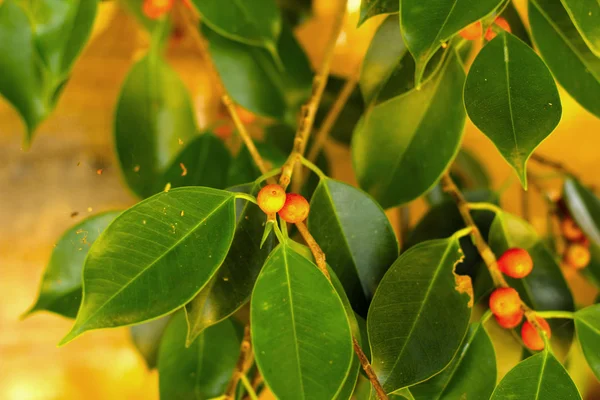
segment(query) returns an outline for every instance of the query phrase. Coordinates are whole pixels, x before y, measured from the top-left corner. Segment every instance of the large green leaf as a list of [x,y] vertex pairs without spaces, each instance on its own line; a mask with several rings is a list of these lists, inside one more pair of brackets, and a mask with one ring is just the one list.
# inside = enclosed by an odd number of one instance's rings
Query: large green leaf
[[418,87],[427,63],[444,42],[448,40],[466,26],[480,19],[493,12],[501,2],[501,0],[429,0],[426,5],[420,0],[402,0],[400,15],[402,33],[408,47],[416,62],[415,82]]
[[97,0],[41,0],[34,2],[27,2],[12,0],[5,0],[0,6],[0,68],[0,94],[8,100],[20,114],[27,128],[26,144],[30,143],[35,129],[41,121],[47,117],[54,107],[62,90],[68,79],[73,64],[89,37],[96,13]]
[[372,107],[364,116],[357,126],[352,143],[352,153],[355,169],[360,186],[372,195],[385,208],[399,205],[419,197],[434,185],[448,166],[458,151],[463,132],[465,120],[465,112],[462,103],[462,90],[464,79],[464,71],[455,53],[451,52],[439,71],[418,90],[416,89]]
[[342,182],[327,178],[321,181],[311,198],[311,211],[308,218],[308,224],[311,232],[327,256],[327,261],[341,281],[353,307],[360,314],[366,316],[369,303],[380,280],[398,256],[398,243],[394,232],[384,212],[377,203],[362,191]]
[[224,260],[232,241],[235,228],[235,197],[233,193],[209,188],[191,187],[163,192],[141,202],[124,212],[103,232],[88,253],[83,274],[83,300],[74,327],[60,343],[65,344],[86,331],[94,329],[130,325],[154,319],[169,313],[190,301],[209,280]]
[[130,327],[130,334],[132,342],[140,354],[144,359],[148,368],[152,369],[157,366],[158,352],[161,340],[164,332],[172,316],[168,315],[167,316],[138,325]]
[[160,345],[158,362],[160,398],[172,400],[201,400],[219,397],[223,394],[232,375],[239,355],[241,338],[241,331],[230,318],[205,330],[194,342],[191,347],[186,348],[186,324],[185,317],[181,311],[173,317],[166,330]]
[[561,0],[562,3],[581,36],[590,49],[596,56],[600,57],[600,3],[596,0]]
[[566,370],[554,356],[550,351],[543,351],[522,361],[505,375],[492,394],[491,400],[570,400],[581,399],[579,392]]
[[359,26],[363,23],[368,19],[377,15],[382,14],[395,14],[399,12],[399,8],[400,0],[361,0],[360,15],[358,24]]
[[[192,342],[203,330],[230,316],[249,300],[255,282],[265,261],[275,244],[275,239],[272,233],[261,247],[260,245],[266,219],[265,213],[255,204],[242,200],[238,200],[237,213],[237,224],[234,238],[226,258],[215,275],[211,279],[185,308],[189,327],[188,344]],[[232,190],[248,193],[256,195],[261,188],[257,183],[237,187]]]
[[350,325],[342,301],[331,284],[313,263],[284,243],[278,246],[267,259],[253,291],[251,305],[251,325],[253,342],[257,364],[267,384],[276,396],[292,399],[332,399],[339,392],[349,373],[353,356]]
[[527,187],[526,164],[530,155],[554,129],[560,120],[562,113],[562,108],[556,85],[547,67],[532,49],[512,34],[503,31],[482,49],[473,63],[466,80],[464,92],[465,105],[470,119],[494,144],[506,160],[514,169],[525,188]]
[[462,231],[449,238],[429,241],[416,245],[401,255],[388,271],[378,287],[369,310],[367,324],[371,347],[373,368],[387,393],[391,392],[426,380],[446,367],[454,357],[465,335],[471,314],[469,288],[454,273],[455,265],[463,258],[458,239],[466,233]]
[[295,123],[296,115],[302,105],[310,95],[311,89],[312,75],[308,59],[294,37],[290,28],[284,24],[277,46],[283,68],[278,67],[268,52],[261,48],[240,43],[221,36],[203,24],[202,32],[208,41],[210,54],[228,92],[235,101],[245,108],[257,114],[264,116]]
[[120,211],[112,211],[90,217],[80,222],[65,232],[56,244],[42,278],[38,298],[35,303],[25,314],[26,316],[34,312],[45,310],[73,319],[77,314],[81,302],[82,292],[82,273],[86,257],[91,246],[106,227],[119,215]]
[[596,304],[585,308],[575,313],[575,323],[578,339],[583,351],[585,357],[590,367],[598,379],[600,379],[600,304]]
[[589,111],[600,117],[600,59],[590,51],[560,2],[555,0],[530,0],[528,10],[533,39],[540,53],[556,79],[565,90],[580,104]]

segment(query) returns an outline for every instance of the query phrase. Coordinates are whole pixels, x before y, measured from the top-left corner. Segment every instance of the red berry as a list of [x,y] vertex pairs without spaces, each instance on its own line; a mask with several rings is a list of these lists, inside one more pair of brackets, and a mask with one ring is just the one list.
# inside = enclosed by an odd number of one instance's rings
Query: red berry
[[482,24],[480,20],[476,22],[471,24],[466,27],[459,32],[460,36],[467,40],[475,40],[481,37],[483,32],[482,28]]
[[585,237],[583,232],[576,223],[571,217],[565,217],[561,222],[561,230],[564,237],[570,241],[580,241]]
[[498,260],[498,268],[505,274],[513,278],[522,278],[528,275],[531,271],[533,267],[533,261],[527,250],[520,248],[510,248],[504,252]]
[[[497,17],[494,22],[495,25],[508,32],[512,32],[509,24],[503,17]],[[496,34],[491,26],[487,29],[485,36],[486,41],[490,41],[495,38]]]
[[263,187],[259,192],[257,198],[257,202],[259,206],[264,212],[268,214],[277,212],[281,210],[284,205],[286,201],[286,194],[284,189],[280,185],[276,184],[270,184]]
[[143,12],[145,16],[151,19],[158,19],[166,13],[170,11],[173,5],[174,0],[145,0],[143,4]]
[[589,264],[591,257],[589,249],[583,244],[573,243],[568,246],[564,255],[564,261],[570,266],[576,269],[580,269],[584,268]]
[[[535,326],[528,321],[523,324],[521,331],[521,336],[524,343],[530,350],[542,350],[544,347],[544,341],[538,332]],[[546,334],[549,340],[551,336],[551,330],[546,320],[538,316],[536,319],[538,323]]]
[[304,221],[308,216],[310,207],[308,202],[302,195],[293,193],[287,193],[285,203],[279,212],[280,217],[287,222],[292,223],[296,223]]
[[223,123],[213,129],[213,133],[219,138],[224,141],[230,138],[233,133],[234,129],[231,125],[227,123]]
[[506,329],[510,329],[514,328],[520,324],[522,320],[524,314],[523,310],[519,309],[520,310],[516,313],[512,315],[504,317],[501,317],[495,314],[495,318],[498,324],[502,327]]
[[518,292],[512,288],[497,288],[491,295],[489,301],[489,307],[493,314],[502,317],[509,317],[514,315],[521,310],[521,301]]

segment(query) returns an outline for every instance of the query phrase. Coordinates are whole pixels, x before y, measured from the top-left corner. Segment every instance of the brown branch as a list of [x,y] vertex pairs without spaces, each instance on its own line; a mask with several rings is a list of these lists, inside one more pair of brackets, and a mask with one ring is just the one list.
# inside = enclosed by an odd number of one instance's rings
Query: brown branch
[[224,395],[228,399],[234,399],[237,387],[242,375],[245,375],[252,365],[254,357],[251,344],[250,329],[249,325],[245,325],[244,334],[240,347],[240,354],[233,373]]
[[362,367],[372,384],[376,392],[379,399],[389,399],[385,391],[379,383],[378,379],[368,359],[362,349],[356,338],[353,335],[353,346],[354,350],[358,357]]
[[571,176],[576,177],[577,175],[563,164],[559,162],[537,154],[532,154],[530,158],[534,161],[542,165],[544,165],[559,171],[567,175]]
[[330,282],[331,280],[330,274],[327,269],[326,258],[324,253],[314,238],[310,233],[306,225],[302,222],[297,222],[296,226],[301,235],[309,247],[315,259],[317,266],[326,277]]

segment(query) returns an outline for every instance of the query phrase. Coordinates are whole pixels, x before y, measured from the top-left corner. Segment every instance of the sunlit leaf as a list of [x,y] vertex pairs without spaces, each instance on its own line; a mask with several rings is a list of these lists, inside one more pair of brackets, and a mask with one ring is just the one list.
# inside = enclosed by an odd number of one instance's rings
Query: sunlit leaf
[[358,24],[359,26],[363,23],[368,19],[377,15],[382,14],[394,14],[399,12],[399,8],[400,0],[361,0],[360,15]]
[[560,0],[583,39],[589,48],[596,56],[600,57],[600,3],[596,0]]
[[578,339],[581,345],[585,357],[589,365],[596,377],[600,379],[600,304],[597,304],[583,309],[575,313],[575,323]]

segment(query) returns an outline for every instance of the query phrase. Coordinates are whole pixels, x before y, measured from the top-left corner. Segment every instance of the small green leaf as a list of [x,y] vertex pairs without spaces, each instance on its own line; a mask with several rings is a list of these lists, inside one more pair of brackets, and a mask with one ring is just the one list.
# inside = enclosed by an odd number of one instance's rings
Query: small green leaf
[[465,112],[462,103],[462,90],[464,79],[464,71],[455,53],[451,52],[439,71],[419,89],[415,89],[371,108],[357,125],[352,144],[352,153],[356,174],[361,187],[368,192],[385,208],[396,206],[411,201],[426,192],[437,182],[456,154],[462,138],[465,119]]
[[564,7],[581,36],[589,48],[596,56],[600,57],[600,3],[596,0],[561,0]]
[[575,323],[578,339],[583,351],[585,357],[590,367],[598,379],[600,379],[600,304],[596,304],[585,308],[575,313]]
[[24,317],[34,312],[45,310],[70,318],[75,318],[81,302],[82,292],[82,273],[86,257],[91,246],[106,227],[119,215],[121,211],[112,211],[90,217],[80,222],[65,232],[55,245],[41,282],[38,298],[33,306],[25,313]]
[[241,329],[235,325],[230,318],[205,330],[194,342],[190,348],[185,346],[186,338],[186,324],[185,317],[181,311],[175,315],[167,327],[160,345],[158,362],[160,398],[172,400],[205,399],[216,398],[223,394],[232,375],[239,355],[241,339]]
[[415,246],[403,253],[387,272],[377,290],[370,307],[367,322],[372,354],[372,365],[384,388],[388,393],[426,380],[446,367],[454,357],[465,335],[471,314],[469,288],[454,272],[455,265],[460,262],[462,255],[458,239],[467,232],[461,231],[450,238],[428,241]]
[[495,389],[490,400],[572,400],[581,399],[579,392],[566,370],[554,356],[550,351],[543,351],[522,361],[509,371]]
[[103,232],[88,253],[83,274],[83,300],[74,326],[59,344],[64,345],[87,330],[130,325],[148,321],[167,314],[189,302],[210,279],[223,261],[232,242],[235,226],[235,198],[233,193],[203,187],[190,187],[163,192],[141,202],[124,212]]
[[432,56],[441,46],[445,42],[465,27],[493,12],[500,4],[502,0],[429,0],[426,5],[420,0],[402,0],[400,15],[402,33],[409,50],[416,62],[415,85],[419,87],[425,68]]
[[399,8],[400,0],[361,0],[360,15],[359,19],[358,26],[362,25],[366,20],[377,15],[382,14],[396,14],[399,12]]
[[341,389],[349,373],[353,356],[350,325],[343,303],[333,287],[314,264],[291,248],[288,244],[281,244],[269,256],[258,278],[252,295],[251,308],[251,329],[256,361],[266,383],[276,396],[292,399],[333,399]]
[[469,117],[478,128],[490,139],[517,174],[524,188],[527,188],[526,163],[531,154],[554,129],[560,120],[562,113],[562,109],[556,85],[547,67],[531,48],[510,33],[502,32],[482,49],[473,63],[466,80],[464,92],[465,104]]
[[559,1],[553,0],[530,0],[528,10],[529,18],[533,39],[541,55],[559,84],[581,105],[596,116],[600,117],[600,61],[589,49]]
[[369,303],[380,280],[398,256],[398,243],[394,232],[384,212],[376,202],[365,193],[347,184],[328,178],[320,182],[311,199],[311,210],[308,220],[309,229],[327,256],[327,261],[341,281],[354,309],[366,316]]
[[169,315],[143,324],[130,327],[129,329],[132,342],[145,361],[148,368],[151,369],[156,368],[157,364],[159,346],[165,330],[172,316]]

